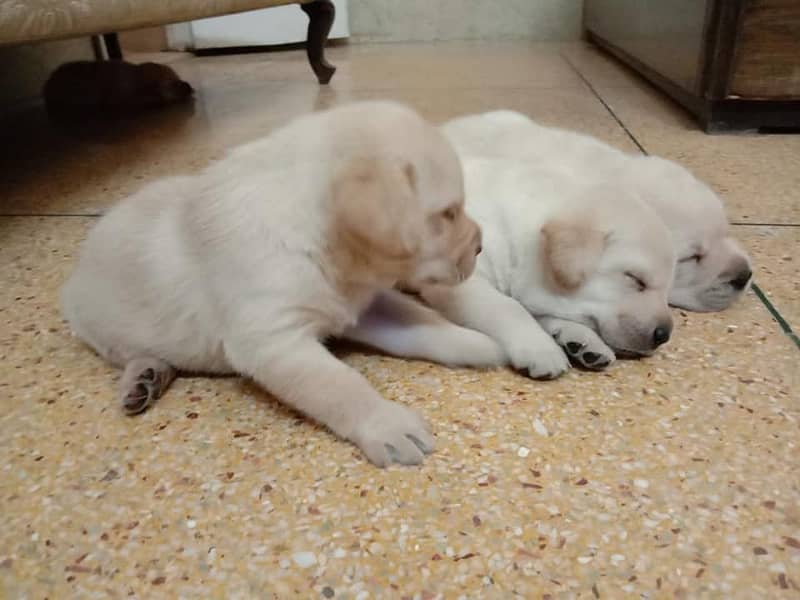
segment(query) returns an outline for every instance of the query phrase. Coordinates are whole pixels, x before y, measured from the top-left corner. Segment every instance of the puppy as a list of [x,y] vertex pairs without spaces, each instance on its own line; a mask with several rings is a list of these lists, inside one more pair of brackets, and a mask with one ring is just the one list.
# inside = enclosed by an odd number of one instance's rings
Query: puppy
[[[74,332],[108,361],[123,368],[119,395],[124,410],[130,414],[141,412],[163,393],[178,371],[236,373],[252,378],[288,405],[329,427],[334,433],[355,443],[375,465],[419,463],[435,443],[424,421],[411,410],[382,398],[359,373],[333,357],[322,343],[329,337],[346,336],[394,353],[453,364],[496,365],[506,360],[498,345],[485,335],[458,327],[392,290],[397,285],[454,285],[472,273],[481,241],[480,228],[463,212],[463,183],[459,160],[440,132],[407,108],[387,101],[352,104],[300,118],[263,139],[238,148],[197,176],[168,178],[147,186],[109,211],[90,232],[76,267],[63,290],[63,310]],[[401,323],[381,320],[382,310],[404,317],[411,340],[391,335]]]
[[173,69],[165,65],[154,63],[133,64],[122,61],[77,61],[63,64],[56,69],[44,85],[43,94],[48,110],[53,114],[92,113],[98,111],[111,114],[134,111],[177,103],[190,99],[194,91],[190,84],[180,79]]
[[443,126],[443,130],[462,157],[481,156],[518,159],[565,172],[570,177],[586,178],[598,175],[616,180],[620,186],[649,204],[656,212],[670,231],[676,252],[677,264],[669,298],[671,305],[695,311],[714,311],[726,309],[747,289],[752,275],[749,257],[733,238],[719,197],[682,166],[661,158],[627,154],[588,136],[560,129],[541,126],[522,114],[510,111],[496,111],[454,119]]
[[612,180],[582,180],[552,169],[538,168],[531,161],[463,157],[467,208],[483,229],[483,247],[474,276],[456,287],[426,286],[420,292],[426,302],[450,320],[488,335],[499,343],[515,368],[527,371],[533,378],[555,378],[570,366],[565,351],[586,368],[601,369],[612,363],[618,353],[646,357],[670,338],[672,323],[667,297],[675,263],[669,232],[653,210]]

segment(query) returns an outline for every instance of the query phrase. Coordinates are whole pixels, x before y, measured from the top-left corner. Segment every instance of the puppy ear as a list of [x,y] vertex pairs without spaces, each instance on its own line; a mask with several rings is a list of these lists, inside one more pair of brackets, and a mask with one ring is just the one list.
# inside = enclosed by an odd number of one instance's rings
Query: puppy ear
[[422,230],[422,217],[417,197],[417,177],[415,167],[407,161],[382,158],[361,158],[350,161],[334,178],[332,200],[335,227],[338,239],[346,244],[351,254],[362,259],[375,258],[391,261],[408,261],[414,257],[421,242]]
[[544,269],[548,279],[559,292],[571,292],[579,288],[594,270],[605,248],[607,235],[585,225],[567,221],[551,220],[541,228],[541,253]]

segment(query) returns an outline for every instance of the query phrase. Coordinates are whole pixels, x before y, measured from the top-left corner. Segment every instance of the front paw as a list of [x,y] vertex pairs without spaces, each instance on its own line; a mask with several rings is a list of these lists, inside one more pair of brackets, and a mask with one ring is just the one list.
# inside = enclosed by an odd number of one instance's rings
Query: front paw
[[597,371],[604,370],[613,363],[616,359],[613,351],[606,352],[599,348],[593,348],[582,345],[577,342],[567,342],[564,347],[572,360],[584,368]]
[[527,371],[530,377],[536,379],[554,379],[560,376],[569,369],[569,360],[564,352],[555,341],[543,334],[537,339],[513,340],[507,349],[511,365],[516,369],[523,371]]
[[427,425],[417,413],[396,403],[385,401],[362,420],[350,437],[372,463],[379,467],[385,467],[393,463],[408,465],[420,464],[426,455],[433,451],[435,443]]
[[578,328],[572,329],[565,328],[553,335],[555,339],[573,361],[584,368],[597,371],[605,369],[615,361],[616,357],[612,349],[590,330],[583,330]]

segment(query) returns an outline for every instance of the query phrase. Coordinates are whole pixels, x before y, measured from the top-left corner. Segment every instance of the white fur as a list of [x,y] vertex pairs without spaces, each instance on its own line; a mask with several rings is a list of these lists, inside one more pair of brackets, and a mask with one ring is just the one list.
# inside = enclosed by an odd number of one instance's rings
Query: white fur
[[748,286],[742,284],[749,279],[751,271],[750,258],[731,236],[721,201],[711,190],[680,165],[661,158],[627,154],[588,136],[566,130],[539,125],[524,115],[510,111],[495,111],[456,119],[444,124],[443,130],[462,157],[479,157],[511,158],[528,162],[538,167],[562,171],[566,176],[582,179],[602,177],[616,180],[620,188],[634,194],[654,209],[670,231],[676,253],[677,265],[670,293],[670,304],[696,311],[721,310],[731,305]]
[[[506,360],[498,345],[484,335],[454,325],[392,291],[395,284],[454,284],[473,272],[480,231],[462,211],[463,187],[458,159],[440,133],[409,110],[395,103],[375,102],[350,105],[301,118],[265,138],[239,148],[195,177],[173,177],[149,185],[108,212],[90,232],[76,268],[63,291],[63,310],[74,331],[108,361],[126,368],[120,391],[124,403],[135,399],[128,412],[143,409],[163,391],[177,370],[248,375],[286,403],[357,444],[374,464],[417,463],[433,448],[433,439],[422,419],[407,408],[382,398],[359,373],[333,357],[322,344],[326,338],[342,335],[401,355],[435,359],[449,364],[496,365]],[[406,320],[408,339],[391,335],[392,325],[379,318],[383,306]]]
[[[474,276],[457,287],[425,287],[421,293],[428,303],[454,322],[481,331],[498,341],[508,355],[513,366],[539,378],[554,378],[568,369],[568,358],[558,345],[579,344],[576,359],[588,352],[603,354],[599,359],[583,361],[590,369],[606,367],[614,358],[613,350],[642,356],[653,352],[655,328],[671,329],[671,318],[666,301],[674,266],[674,255],[668,232],[654,212],[611,180],[576,178],[557,169],[538,168],[529,161],[463,156],[467,209],[483,229],[483,250]],[[640,292],[632,276],[645,280],[647,288]],[[545,329],[534,317],[546,316]],[[605,343],[585,328],[596,330]]]

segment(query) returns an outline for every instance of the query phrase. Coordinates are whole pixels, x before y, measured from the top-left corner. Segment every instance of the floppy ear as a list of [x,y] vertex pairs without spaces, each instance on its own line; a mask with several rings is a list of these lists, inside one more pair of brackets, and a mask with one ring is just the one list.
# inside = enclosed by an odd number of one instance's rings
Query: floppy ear
[[584,225],[565,221],[551,220],[541,228],[541,255],[545,273],[556,289],[563,292],[575,291],[595,269],[606,245],[606,234]]
[[423,233],[423,219],[417,197],[417,177],[414,165],[401,159],[381,158],[360,158],[352,160],[334,177],[332,198],[334,222],[338,239],[347,245],[351,254],[362,259],[377,258],[387,261],[409,261],[416,255]]

